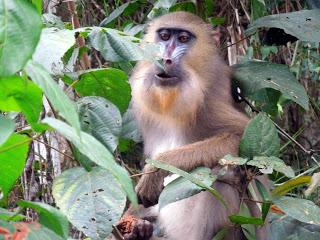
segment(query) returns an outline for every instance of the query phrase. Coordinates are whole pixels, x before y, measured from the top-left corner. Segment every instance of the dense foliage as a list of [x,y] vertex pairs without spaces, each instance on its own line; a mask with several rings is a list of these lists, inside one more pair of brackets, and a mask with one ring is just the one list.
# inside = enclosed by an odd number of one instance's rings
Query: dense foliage
[[[320,215],[318,187],[320,183],[318,152],[296,141],[302,131],[298,128],[292,136],[279,126],[286,115],[288,106],[294,106],[301,113],[313,112],[318,123],[320,110],[318,91],[307,93],[305,81],[319,83],[320,65],[320,10],[301,1],[289,7],[282,1],[269,2],[263,0],[235,1],[233,6],[242,7],[240,17],[247,20],[250,25],[238,23],[238,32],[233,30],[230,16],[239,18],[238,8],[233,15],[224,10],[221,15],[215,15],[221,1],[157,1],[153,4],[147,1],[120,2],[92,1],[93,21],[86,14],[86,2],[82,1],[63,3],[68,12],[60,14],[63,20],[46,10],[51,6],[59,13],[59,5],[53,7],[49,1],[0,0],[0,222],[0,237],[25,236],[29,239],[63,239],[86,236],[95,239],[104,239],[109,236],[126,207],[126,199],[137,206],[133,180],[141,159],[141,138],[129,106],[131,96],[128,78],[135,62],[142,59],[157,62],[157,46],[146,43],[140,46],[143,26],[147,20],[168,12],[182,10],[196,13],[215,26],[222,27],[227,26],[231,40],[227,47],[229,64],[234,64],[235,73],[233,84],[235,92],[242,90],[236,97],[248,103],[247,110],[252,117],[242,137],[238,157],[228,155],[219,161],[221,165],[241,165],[253,169],[254,174],[269,174],[272,185],[271,194],[257,181],[258,190],[263,198],[260,205],[262,212],[261,218],[251,217],[244,203],[239,214],[230,216],[231,222],[241,225],[248,239],[255,239],[252,225],[263,225],[266,220],[271,222],[270,239],[316,239],[320,231]],[[182,176],[166,186],[159,199],[160,208],[179,199],[186,198],[206,189],[224,203],[224,199],[211,186],[216,179],[207,168],[202,167],[188,173],[155,160],[146,162]],[[291,161],[285,150],[291,145],[301,149],[304,156],[303,161]],[[284,48],[293,49],[289,62],[276,61]],[[272,39],[271,28],[281,32],[281,41],[289,36],[289,42],[279,43]],[[225,228],[214,239],[223,239]],[[247,191],[253,191],[250,184]],[[319,136],[309,136],[315,138],[319,141]],[[282,14],[279,8],[285,8]],[[243,32],[243,25],[248,29]]]

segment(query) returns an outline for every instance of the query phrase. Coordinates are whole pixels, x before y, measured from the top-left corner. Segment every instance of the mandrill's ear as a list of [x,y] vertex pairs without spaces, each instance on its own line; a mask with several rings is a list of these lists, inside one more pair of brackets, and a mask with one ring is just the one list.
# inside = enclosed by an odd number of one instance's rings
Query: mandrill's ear
[[220,27],[218,27],[216,28],[211,31],[211,35],[215,43],[218,48],[220,47],[220,42],[221,36],[222,36]]

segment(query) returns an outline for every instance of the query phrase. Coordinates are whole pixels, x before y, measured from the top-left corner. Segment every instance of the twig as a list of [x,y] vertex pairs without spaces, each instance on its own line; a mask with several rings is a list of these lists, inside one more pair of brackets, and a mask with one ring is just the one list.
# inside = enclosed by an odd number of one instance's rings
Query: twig
[[122,234],[119,230],[115,225],[112,225],[113,231],[112,232],[114,236],[116,239],[117,240],[124,240],[124,238]]
[[154,170],[147,172],[140,173],[138,174],[134,174],[130,176],[132,178],[137,177],[148,174],[156,173],[159,169],[155,170]]
[[256,33],[253,33],[237,41],[222,48],[221,50],[223,50],[237,44],[247,39]]
[[[81,28],[80,27],[80,23],[77,15],[75,1],[68,1],[67,4],[68,4],[68,8],[70,12],[71,16],[73,29]],[[81,64],[83,69],[90,69],[91,67],[91,63],[89,59],[88,54],[85,52],[82,57]],[[85,42],[84,37],[80,36],[78,36],[77,41],[79,47],[81,47],[85,46]]]
[[73,160],[75,159],[71,156],[65,153],[64,153],[61,151],[52,146],[51,145],[44,142],[40,140],[36,139],[33,139],[36,141],[40,143],[45,145],[46,146],[47,146],[52,149],[65,156],[71,159],[72,160]]

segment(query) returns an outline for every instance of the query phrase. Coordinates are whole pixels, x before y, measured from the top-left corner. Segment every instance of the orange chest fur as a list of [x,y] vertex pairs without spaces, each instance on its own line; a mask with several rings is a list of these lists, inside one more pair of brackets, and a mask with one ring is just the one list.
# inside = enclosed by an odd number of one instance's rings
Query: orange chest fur
[[165,114],[171,111],[172,109],[177,100],[179,93],[178,89],[176,88],[157,88],[156,90],[155,88],[151,96],[153,104],[154,107],[156,111],[162,114]]

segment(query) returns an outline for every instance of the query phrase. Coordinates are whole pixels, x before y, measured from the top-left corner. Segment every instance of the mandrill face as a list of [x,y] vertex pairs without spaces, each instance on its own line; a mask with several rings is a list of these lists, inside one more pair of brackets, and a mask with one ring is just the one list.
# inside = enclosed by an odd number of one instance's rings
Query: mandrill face
[[185,78],[186,73],[182,70],[181,63],[184,56],[192,45],[196,40],[195,35],[189,31],[181,28],[159,28],[156,32],[156,37],[155,42],[160,45],[160,53],[162,58],[164,69],[157,68],[156,73],[154,76],[154,81],[156,85],[161,86],[175,86]]

